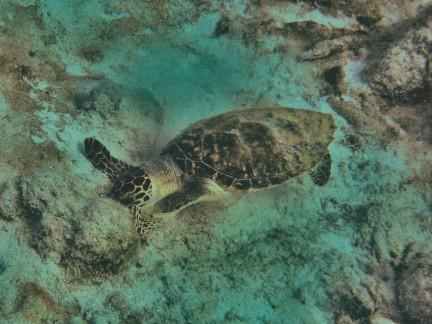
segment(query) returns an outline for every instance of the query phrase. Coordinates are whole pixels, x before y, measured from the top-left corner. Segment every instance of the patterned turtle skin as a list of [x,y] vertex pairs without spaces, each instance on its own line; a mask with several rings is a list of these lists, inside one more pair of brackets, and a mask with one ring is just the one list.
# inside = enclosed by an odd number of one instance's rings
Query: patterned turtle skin
[[140,166],[131,165],[112,156],[105,146],[94,138],[85,138],[84,143],[84,154],[95,167],[106,174],[113,184],[110,196],[129,207],[134,215],[137,231],[144,236],[165,220],[167,214],[176,211],[195,202],[211,193],[213,184],[228,191],[256,190],[279,184],[308,171],[316,185],[322,186],[326,184],[329,178],[331,169],[331,158],[327,148],[332,140],[336,128],[332,115],[307,110],[284,108],[255,108],[232,111],[197,122],[183,131],[164,148],[159,161],[145,162]]
[[266,108],[260,109],[256,108],[229,112],[199,122],[189,127],[169,143],[162,152],[162,156],[167,155],[171,156],[184,173],[196,176],[212,179],[221,186],[243,190],[251,188],[259,189],[282,183],[309,170],[313,172],[313,167],[322,164],[327,164],[328,168],[323,167],[326,174],[315,174],[315,183],[322,185],[327,182],[330,169],[330,158],[327,148],[331,141],[336,128],[331,115],[312,111],[296,109]]

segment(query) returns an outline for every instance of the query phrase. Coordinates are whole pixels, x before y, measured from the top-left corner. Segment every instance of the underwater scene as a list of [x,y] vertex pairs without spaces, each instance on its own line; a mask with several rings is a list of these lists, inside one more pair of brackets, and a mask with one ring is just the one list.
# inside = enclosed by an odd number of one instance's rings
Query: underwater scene
[[294,0],[121,0],[0,0],[0,323],[251,323],[432,324],[432,0]]

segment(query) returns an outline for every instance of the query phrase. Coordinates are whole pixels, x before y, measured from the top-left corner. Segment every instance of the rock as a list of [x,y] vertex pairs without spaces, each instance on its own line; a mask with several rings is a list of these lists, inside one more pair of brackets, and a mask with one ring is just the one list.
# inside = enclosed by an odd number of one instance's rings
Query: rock
[[105,305],[109,308],[115,310],[121,323],[144,323],[143,315],[139,313],[132,311],[124,296],[123,296],[121,292],[115,292],[106,297]]
[[334,66],[324,71],[322,75],[322,77],[326,83],[331,87],[330,91],[335,94],[340,96],[341,92],[341,84],[343,81],[344,75],[343,68],[340,66]]
[[0,275],[1,275],[5,272],[7,267],[5,263],[1,258],[0,261]]
[[340,314],[342,315],[338,316],[335,323],[338,324],[353,324],[357,323],[355,322],[346,314]]
[[120,292],[115,292],[108,296],[107,295],[106,304],[107,306],[112,308],[121,313],[124,313],[128,311],[127,307],[128,307],[127,303],[124,298]]
[[400,138],[399,130],[392,125],[388,123],[377,107],[381,102],[375,102],[373,96],[368,97],[367,101],[363,102],[361,108],[359,105],[337,97],[332,96],[328,98],[328,102],[337,113],[344,118],[353,129],[364,136],[369,136],[369,139],[377,140],[381,143],[385,145],[394,141]]
[[[74,104],[77,110],[82,111],[96,111],[100,113],[111,114],[118,110],[121,102],[121,97],[116,90],[114,86],[105,81],[99,83],[91,89],[82,89],[73,95]],[[92,87],[91,83],[88,87]]]
[[373,312],[375,304],[372,298],[364,287],[356,287],[350,284],[342,287],[338,290],[337,294],[334,299],[334,305],[338,321],[338,323],[351,323],[350,320],[354,323],[362,323],[368,319]]
[[25,228],[28,244],[36,250],[40,256],[62,265],[73,278],[90,279],[96,279],[108,275],[118,273],[134,253],[138,241],[136,235],[133,219],[128,210],[119,204],[88,191],[79,178],[63,170],[49,169],[51,170],[41,170],[16,178],[4,187],[1,195],[0,212],[3,218],[7,217],[22,222]]
[[431,97],[431,89],[430,85],[431,75],[431,71],[429,67],[430,55],[430,49],[432,46],[432,19],[424,27],[409,31],[406,35],[387,50],[367,72],[372,74],[369,77],[371,87],[384,98],[391,102],[414,102],[430,101]]
[[79,218],[73,223],[70,237],[66,240],[67,244],[66,248],[62,254],[61,263],[72,277],[77,280],[88,279],[93,281],[97,281],[110,275],[117,274],[127,263],[135,253],[138,242],[133,221],[133,219],[126,208],[116,208],[118,204],[108,200],[101,200],[93,202],[83,209]]
[[320,9],[323,13],[334,16],[340,15],[342,12],[346,17],[354,16],[358,22],[363,26],[370,28],[377,26],[382,26],[386,27],[395,22],[394,20],[411,18],[416,12],[421,3],[414,3],[411,1],[405,1],[403,0],[396,2],[389,0],[373,1],[375,0],[353,0],[349,1],[343,0],[304,0],[304,2]]
[[402,270],[402,273],[398,283],[398,300],[399,306],[402,311],[403,315],[413,323],[425,324],[432,323],[432,261],[430,256],[419,256],[409,261],[408,267]]
[[[58,260],[61,252],[64,248],[65,240],[70,229],[70,220],[80,209],[73,203],[78,201],[79,193],[74,185],[80,181],[76,180],[64,170],[48,169],[43,169],[17,178],[15,190],[17,190],[16,200],[13,202],[18,210],[18,216],[23,222],[27,228],[26,232],[29,244],[44,258],[51,257]],[[71,197],[65,200],[64,197]]]
[[427,142],[432,144],[432,107],[429,102],[428,103],[420,104],[411,105],[407,104],[401,105],[396,105],[392,107],[388,114],[406,133],[416,140],[421,141]]
[[2,219],[6,221],[11,221],[15,219],[18,212],[18,208],[16,204],[17,197],[18,193],[15,182],[16,179],[12,179],[7,182],[0,184],[0,220]]
[[349,28],[336,28],[313,21],[298,21],[294,22],[288,22],[281,26],[277,26],[281,29],[281,34],[285,36],[294,36],[300,39],[304,39],[308,42],[316,43],[320,41],[341,38],[346,35],[354,33],[356,31]]
[[300,56],[302,60],[307,61],[312,61],[327,58],[336,54],[342,52],[348,48],[349,44],[353,41],[353,37],[349,36],[333,39],[320,41],[313,45],[313,47],[304,52]]
[[362,111],[352,103],[342,99],[335,97],[330,97],[328,101],[334,110],[347,121],[347,123],[355,129],[359,128],[363,128],[368,126],[368,119],[364,112]]
[[396,324],[395,322],[387,318],[386,318],[379,314],[374,314],[370,319],[370,323],[373,324]]
[[75,318],[75,323],[82,323],[80,317],[78,305],[74,304],[57,303],[49,292],[38,284],[33,282],[25,282],[20,288],[19,294],[16,302],[15,311],[6,317],[4,322],[13,323],[67,323],[73,318]]

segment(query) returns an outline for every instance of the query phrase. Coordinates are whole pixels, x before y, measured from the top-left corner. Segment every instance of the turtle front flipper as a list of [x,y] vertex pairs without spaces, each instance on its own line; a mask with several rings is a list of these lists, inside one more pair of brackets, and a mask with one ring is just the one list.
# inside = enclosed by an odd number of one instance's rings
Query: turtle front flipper
[[95,167],[107,175],[113,183],[113,186],[109,194],[110,197],[119,201],[124,205],[131,208],[133,206],[142,206],[152,197],[152,181],[143,169],[126,163],[113,157],[103,144],[94,138],[86,138],[84,141],[84,154]]
[[106,147],[95,138],[86,138],[84,141],[84,153],[88,160],[92,163],[94,167],[106,174],[111,180],[111,181],[115,183],[119,177],[124,171],[127,167],[126,163],[117,159],[112,156]]
[[331,173],[331,157],[329,153],[327,152],[315,166],[310,170],[309,171],[310,176],[311,174],[312,179],[316,185],[321,186],[325,185],[327,183]]

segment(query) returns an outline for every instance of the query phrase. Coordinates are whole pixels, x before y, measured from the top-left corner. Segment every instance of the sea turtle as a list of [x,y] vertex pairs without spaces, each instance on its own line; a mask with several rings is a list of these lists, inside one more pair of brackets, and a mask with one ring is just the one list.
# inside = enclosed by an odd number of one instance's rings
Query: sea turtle
[[145,235],[172,212],[177,211],[217,191],[211,189],[216,187],[226,192],[254,190],[265,188],[280,184],[305,172],[309,172],[315,184],[322,186],[328,181],[331,165],[331,158],[327,148],[333,138],[335,126],[332,116],[324,113],[292,108],[255,108],[235,110],[199,121],[184,130],[163,149],[159,160],[146,162],[139,166],[133,166],[117,159],[95,138],[85,138],[84,143],[84,153],[94,166],[106,174],[114,184],[109,195],[131,209],[135,217],[135,224],[139,233]]

